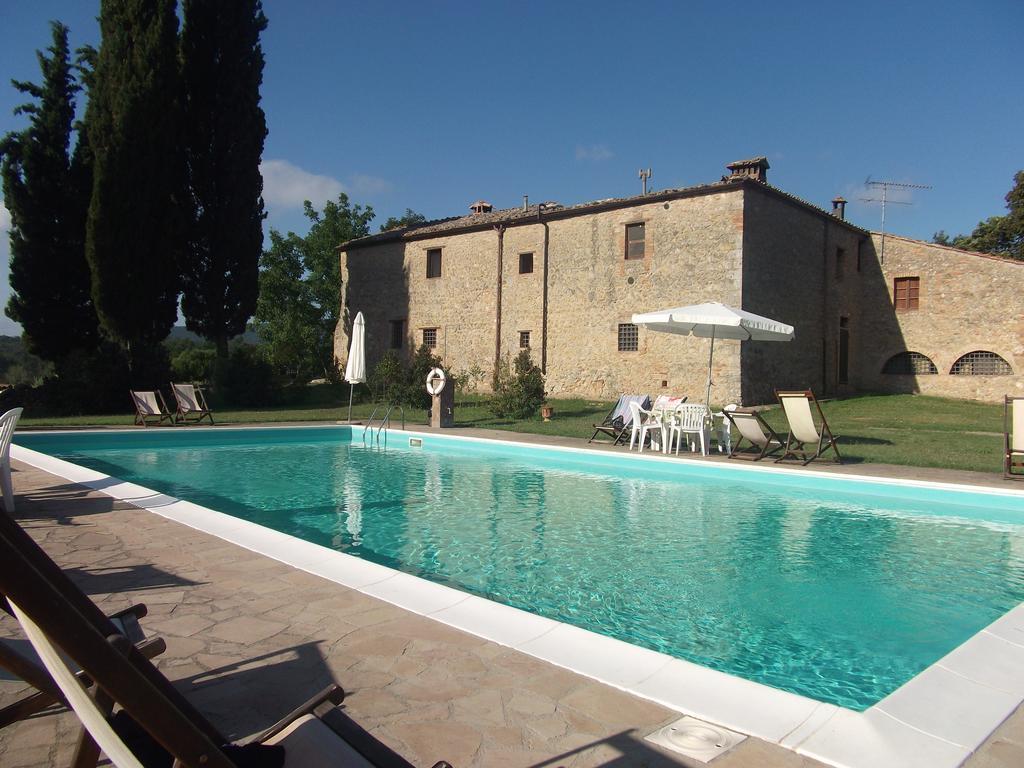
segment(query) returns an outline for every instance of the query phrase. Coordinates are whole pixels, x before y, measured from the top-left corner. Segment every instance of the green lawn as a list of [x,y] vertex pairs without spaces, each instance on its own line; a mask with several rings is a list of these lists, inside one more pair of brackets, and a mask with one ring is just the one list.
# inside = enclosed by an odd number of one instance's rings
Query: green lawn
[[[840,437],[840,449],[848,463],[866,462],[973,470],[995,473],[1001,472],[1002,450],[1002,405],[909,395],[871,395],[822,403],[829,424]],[[523,421],[501,420],[488,413],[484,399],[473,396],[456,405],[456,425],[530,433],[587,438],[593,433],[592,423],[600,421],[613,405],[609,402],[576,399],[552,400],[554,419],[545,423],[538,417]],[[347,394],[338,389],[320,394],[314,406],[287,406],[257,410],[216,410],[218,424],[240,424],[263,422],[339,421],[347,418]],[[96,417],[36,418],[27,415],[20,424],[27,427],[129,426],[133,417],[128,413]],[[784,434],[785,421],[779,408],[773,408],[765,413],[767,421]],[[355,404],[352,417],[366,420],[373,408],[373,404]],[[425,411],[406,411],[407,424],[425,424]],[[323,402],[336,396],[335,403]],[[396,410],[394,422],[400,421]]]

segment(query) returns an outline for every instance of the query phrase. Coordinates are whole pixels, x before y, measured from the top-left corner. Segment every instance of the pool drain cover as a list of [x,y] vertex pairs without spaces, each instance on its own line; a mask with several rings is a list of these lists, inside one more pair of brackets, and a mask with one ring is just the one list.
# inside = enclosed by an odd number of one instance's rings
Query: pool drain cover
[[718,726],[687,716],[662,728],[646,737],[646,740],[672,751],[693,758],[702,762],[708,762],[729,750],[747,737],[742,734],[733,732]]

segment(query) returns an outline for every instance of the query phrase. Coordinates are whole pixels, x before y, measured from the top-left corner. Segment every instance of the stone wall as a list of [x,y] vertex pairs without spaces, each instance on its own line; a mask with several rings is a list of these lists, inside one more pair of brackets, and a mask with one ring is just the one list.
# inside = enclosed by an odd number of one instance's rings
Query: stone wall
[[[872,305],[869,317],[870,350],[864,359],[862,388],[887,392],[911,392],[977,400],[1001,401],[1005,394],[1024,395],[1024,314],[1021,310],[1024,291],[1024,262],[1006,260],[886,234],[884,260],[878,267],[885,283],[885,295]],[[990,351],[1001,357],[1012,367],[1013,375],[987,376],[950,375],[951,368],[962,355],[975,351]],[[905,351],[917,352],[930,358],[939,372],[933,375],[893,375],[880,372],[892,355]],[[894,279],[901,277],[918,277],[920,281],[919,307],[915,310],[895,310],[893,306]],[[871,248],[881,255],[881,236],[873,232]]]
[[[861,307],[860,297],[866,271],[857,268],[858,247],[865,234],[835,218],[796,204],[769,188],[748,187],[745,193],[742,308],[795,326],[794,340],[787,342],[742,342],[743,383],[741,400],[747,405],[773,402],[775,389],[812,389],[821,397],[855,389],[856,367],[861,356],[855,345]],[[845,318],[850,341],[847,384],[839,383],[839,338],[841,318]]]
[[[618,352],[618,324],[629,322],[633,313],[713,300],[739,303],[742,250],[742,190],[733,190],[568,217],[516,223],[504,229],[501,295],[501,355],[518,354],[521,331],[530,331],[530,352],[536,363],[544,362],[549,394],[610,399],[627,392],[687,394],[691,399],[703,399],[709,341],[641,331],[638,352]],[[346,290],[346,319],[336,338],[336,352],[343,361],[347,353],[349,318],[361,310],[366,318],[368,364],[370,368],[389,346],[389,321],[407,317],[409,333],[407,351],[421,344],[423,328],[438,327],[438,353],[452,370],[466,371],[475,366],[490,374],[494,367],[497,298],[498,230],[457,234],[407,242],[387,242],[342,253],[342,277]],[[713,401],[739,397],[739,347],[734,341],[716,344]],[[645,221],[646,257],[638,260],[625,260],[625,224]],[[426,279],[426,250],[442,248],[442,277]],[[519,274],[519,253],[534,253],[534,272]],[[546,339],[544,293],[545,277],[547,285]]]

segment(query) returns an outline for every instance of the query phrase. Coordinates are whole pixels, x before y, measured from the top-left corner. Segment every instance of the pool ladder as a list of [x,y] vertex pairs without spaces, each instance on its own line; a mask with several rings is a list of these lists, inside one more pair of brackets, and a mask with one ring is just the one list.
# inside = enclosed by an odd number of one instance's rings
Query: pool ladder
[[[367,434],[369,431],[371,444],[380,445],[381,434],[383,431],[384,439],[384,446],[386,449],[387,443],[387,428],[391,423],[391,415],[397,404],[389,403],[387,408],[375,432],[373,431],[374,423],[377,413],[381,406],[376,406],[371,414],[363,431],[362,436],[363,444],[367,444]],[[401,428],[405,430],[405,417],[404,406],[398,404],[401,416]]]

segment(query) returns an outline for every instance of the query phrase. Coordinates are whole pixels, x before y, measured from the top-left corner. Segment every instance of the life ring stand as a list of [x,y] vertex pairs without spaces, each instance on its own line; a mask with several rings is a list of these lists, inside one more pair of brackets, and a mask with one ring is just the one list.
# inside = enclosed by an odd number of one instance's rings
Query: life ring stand
[[433,396],[439,395],[444,389],[447,382],[447,378],[443,369],[435,366],[428,374],[426,378],[426,389],[427,393]]

